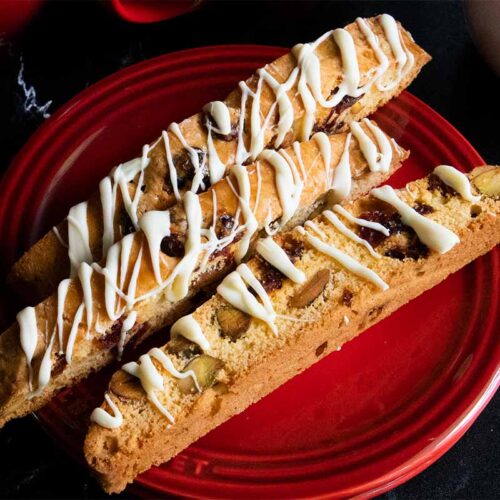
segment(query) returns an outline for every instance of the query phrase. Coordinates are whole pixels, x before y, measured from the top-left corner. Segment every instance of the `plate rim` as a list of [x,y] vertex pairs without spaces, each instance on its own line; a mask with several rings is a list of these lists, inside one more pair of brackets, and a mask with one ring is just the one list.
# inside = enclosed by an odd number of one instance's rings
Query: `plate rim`
[[[230,44],[228,45],[212,45],[176,51],[150,58],[121,69],[99,80],[77,94],[55,111],[51,117],[38,127],[14,157],[0,179],[2,191],[8,190],[8,185],[16,178],[17,170],[21,168],[29,152],[44,135],[50,135],[52,130],[57,127],[60,120],[67,119],[67,114],[71,115],[88,101],[96,98],[96,94],[105,95],[113,86],[140,73],[179,57],[199,56],[206,57],[207,53],[225,50],[234,51],[267,49],[271,52],[275,51],[277,56],[284,53],[287,49],[283,47],[255,44]],[[495,371],[459,417],[445,429],[435,441],[394,469],[368,483],[362,483],[352,494],[369,496],[381,494],[411,479],[433,463],[454,445],[470,427],[491,399],[500,385],[500,358]],[[438,122],[437,128],[444,126],[455,134],[470,153],[474,154],[485,163],[481,156],[457,128],[430,106],[409,92],[403,91]],[[38,415],[37,418],[43,429],[52,435]],[[0,216],[6,209],[0,198]],[[327,498],[329,494],[317,495],[317,498]]]

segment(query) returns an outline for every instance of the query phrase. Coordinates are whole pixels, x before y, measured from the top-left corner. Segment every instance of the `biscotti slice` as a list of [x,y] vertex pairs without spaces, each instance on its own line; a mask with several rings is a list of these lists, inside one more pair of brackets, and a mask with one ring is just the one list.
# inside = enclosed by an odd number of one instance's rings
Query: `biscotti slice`
[[0,426],[12,417],[21,416],[42,406],[59,389],[70,386],[86,375],[110,362],[132,340],[137,343],[186,312],[197,292],[227,274],[247,253],[261,229],[272,233],[304,220],[323,202],[358,196],[387,179],[408,155],[373,122],[366,119],[360,123],[352,123],[350,132],[329,136],[322,132],[315,134],[312,140],[278,151],[266,150],[254,164],[234,167],[230,175],[199,196],[187,191],[182,202],[166,211],[151,211],[143,216],[140,223],[141,231],[130,234],[109,249],[105,264],[80,264],[77,278],[63,280],[55,293],[35,308],[26,308],[18,314],[18,322],[0,336]]
[[333,30],[312,43],[297,46],[288,54],[267,65],[233,91],[223,103],[219,101],[208,104],[203,111],[177,124],[171,124],[158,140],[143,148],[142,156],[116,167],[111,174],[100,182],[99,189],[88,200],[73,207],[64,221],[48,233],[15,263],[8,279],[10,284],[33,304],[53,293],[62,279],[76,275],[80,262],[92,263],[103,258],[112,244],[138,228],[141,215],[150,210],[164,210],[179,200],[187,189],[199,193],[222,178],[234,164],[252,162],[266,148],[288,147],[295,139],[308,140],[313,132],[342,130],[346,123],[361,119],[402,91],[416,76],[422,67],[430,58],[391,16],[384,15],[364,20],[358,19],[344,29]]
[[475,168],[468,177],[449,166],[440,166],[428,177],[408,184],[406,188],[395,192],[389,185],[372,190],[370,195],[344,206],[335,206],[304,225],[273,239],[260,240],[257,245],[259,255],[226,277],[218,287],[218,293],[195,311],[173,325],[169,342],[161,348],[155,348],[113,375],[102,405],[91,414],[92,423],[84,445],[86,459],[107,492],[119,492],[141,472],[172,457],[212,429],[258,400],[315,362],[413,298],[435,285],[477,257],[487,252],[500,242],[500,167]]

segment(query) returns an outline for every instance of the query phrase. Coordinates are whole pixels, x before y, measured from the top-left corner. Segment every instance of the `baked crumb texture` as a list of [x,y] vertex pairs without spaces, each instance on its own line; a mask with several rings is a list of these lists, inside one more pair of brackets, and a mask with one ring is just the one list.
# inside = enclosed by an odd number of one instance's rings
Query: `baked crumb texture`
[[[161,137],[143,148],[142,156],[115,168],[88,200],[72,208],[66,218],[23,255],[11,270],[7,281],[32,305],[54,292],[62,279],[76,275],[80,262],[98,262],[105,256],[111,244],[137,229],[141,215],[152,210],[163,210],[175,204],[187,190],[201,192],[225,175],[234,164],[252,162],[264,148],[285,148],[297,140],[306,140],[319,131],[330,133],[347,130],[347,124],[362,119],[406,88],[431,58],[392,17],[385,15],[363,20],[359,19],[342,30],[334,30],[314,43],[297,46],[289,53],[269,64],[235,89],[224,101],[207,105],[203,111],[177,124],[171,124]],[[349,89],[346,74],[356,83],[356,72],[346,69],[344,58],[349,60],[350,66],[357,62],[359,77],[357,88]],[[315,77],[314,71],[306,78],[302,65],[314,69],[319,68]],[[392,47],[388,41],[388,34],[392,34]]]
[[[168,325],[199,303],[205,288],[213,284],[234,268],[237,259],[252,251],[252,243],[265,228],[275,230],[300,224],[329,200],[330,187],[343,167],[342,177],[352,183],[348,197],[358,197],[388,179],[409,154],[366,118],[358,127],[375,150],[372,155],[364,153],[354,133],[323,134],[270,155],[235,171],[198,196],[188,192],[183,200],[167,211],[146,213],[141,222],[143,230],[128,234],[110,248],[106,260],[97,265],[81,264],[77,278],[61,281],[57,292],[31,310],[24,309],[17,317],[21,319],[34,314],[35,318],[21,329],[18,321],[0,336],[0,424],[40,408],[60,389],[71,386],[92,372],[98,370],[120,355],[126,344],[136,345],[152,333]],[[190,233],[194,228],[200,231],[198,238]],[[193,216],[197,204],[200,220]],[[282,220],[287,209],[289,213],[287,221]],[[383,171],[376,168],[385,162]],[[31,362],[27,362],[31,345]]]
[[[106,401],[100,408],[109,414],[122,417],[121,425],[110,429],[92,422],[84,446],[86,459],[107,492],[119,492],[141,472],[156,464],[165,462],[212,429],[244,409],[392,312],[476,258],[492,249],[500,240],[500,167],[483,166],[469,173],[472,201],[466,199],[434,174],[413,182],[395,193],[399,199],[427,219],[436,222],[446,233],[438,238],[442,253],[429,248],[391,205],[374,196],[376,191],[342,207],[351,215],[382,224],[389,231],[389,236],[348,220],[340,211],[332,210],[349,230],[372,245],[377,257],[363,244],[347,236],[331,223],[325,213],[320,214],[302,228],[298,227],[273,238],[286,252],[296,269],[305,273],[305,281],[299,284],[289,279],[258,255],[247,262],[247,266],[265,289],[275,315],[273,320],[274,332],[269,323],[242,313],[227,320],[227,310],[233,307],[218,293],[194,311],[192,317],[200,327],[209,346],[202,350],[199,345],[176,336],[160,349],[181,374],[192,368],[198,376],[199,387],[190,391],[186,380],[174,376],[154,356],[150,358],[162,381],[162,390],[153,391],[160,406],[169,411],[169,419],[154,405],[137,379],[121,370],[112,378],[107,395],[115,406],[115,413]],[[311,242],[310,234],[349,257],[377,275],[389,288],[350,271],[336,259],[319,250]]]

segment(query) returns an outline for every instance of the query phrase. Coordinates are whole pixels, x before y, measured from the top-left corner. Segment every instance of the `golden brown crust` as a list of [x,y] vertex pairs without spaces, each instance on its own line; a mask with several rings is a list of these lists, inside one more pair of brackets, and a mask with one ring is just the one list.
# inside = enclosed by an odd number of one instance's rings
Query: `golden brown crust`
[[[50,231],[18,260],[12,269],[8,279],[10,284],[32,303],[37,302],[55,290],[59,282],[69,274],[70,266],[66,250],[61,244],[54,233]],[[315,119],[316,130],[339,131],[345,129],[345,124],[365,117],[402,91],[417,75],[422,67],[430,60],[430,56],[414,42],[409,33],[401,27],[401,33],[407,49],[415,56],[415,64],[395,88],[384,92],[373,86],[356,104],[337,113],[329,109],[318,107]],[[139,214],[152,210],[162,210],[175,203],[175,196],[166,188],[167,168],[164,145],[160,140],[149,154],[151,162],[144,175],[146,188],[139,205]],[[338,49],[330,36],[316,51],[321,61],[322,94],[328,96],[337,86],[342,74],[342,65]],[[90,229],[90,247],[95,261],[102,259],[102,241],[103,227],[99,192],[95,191],[89,200],[88,224]],[[362,79],[361,84],[365,83],[368,71],[378,64],[375,54],[362,35],[355,22],[345,27],[354,38]],[[181,122],[179,126],[187,141],[191,146],[205,150],[207,137],[203,116],[199,113]],[[289,53],[266,66],[267,71],[280,82],[284,82],[295,66],[295,58]],[[386,74],[387,81],[394,79],[396,72],[395,61],[376,17],[367,20],[380,41],[383,50],[388,56],[390,64]],[[234,137],[230,140],[215,139],[215,145],[222,162],[229,167],[234,164],[237,142]],[[297,131],[305,110],[294,85],[290,93],[295,115],[294,133],[289,133],[283,146],[297,138]],[[232,119],[236,120],[240,112],[240,90],[236,89],[227,97],[226,102],[231,109]],[[274,94],[268,85],[264,83],[262,92],[261,111],[266,114],[274,100]],[[271,148],[276,134],[277,113],[271,120],[265,139],[266,144]],[[182,155],[184,150],[178,139],[169,133],[173,155]],[[57,227],[64,239],[67,233],[66,223],[62,222]],[[246,81],[251,89],[255,88],[257,79],[255,75]],[[118,196],[118,206],[115,219],[118,223],[121,211],[121,203]],[[117,224],[116,233],[119,240],[124,225]],[[135,190],[134,183],[129,186],[132,195]],[[247,116],[251,111],[247,105]],[[249,136],[245,131],[246,142]]]
[[[92,423],[86,439],[84,449],[87,460],[107,492],[120,492],[139,473],[167,460],[218,425],[258,400],[292,377],[354,337],[410,300],[432,287],[474,259],[490,250],[500,242],[500,196],[492,197],[483,195],[481,201],[472,205],[455,193],[433,187],[426,178],[409,184],[398,196],[411,205],[432,207],[427,216],[454,231],[461,241],[446,254],[431,253],[400,259],[387,252],[396,245],[404,245],[402,235],[411,241],[411,232],[394,233],[377,248],[386,252],[380,259],[375,259],[364,248],[343,236],[320,215],[315,221],[329,242],[376,272],[391,286],[387,291],[381,291],[371,284],[349,273],[330,258],[310,247],[302,235],[295,230],[276,239],[280,242],[291,236],[303,242],[306,248],[297,265],[309,278],[320,269],[329,269],[333,275],[331,282],[321,297],[300,311],[289,307],[289,298],[302,286],[285,279],[281,288],[269,294],[277,314],[295,315],[308,323],[277,320],[278,336],[273,335],[264,324],[254,319],[249,330],[235,342],[221,337],[219,324],[213,319],[218,308],[227,306],[219,294],[213,297],[193,313],[210,344],[209,354],[225,362],[219,378],[229,389],[223,394],[212,389],[205,390],[200,396],[181,396],[176,380],[161,369],[165,387],[164,393],[157,393],[160,400],[175,418],[175,424],[167,428],[163,416],[145,397],[132,400],[110,393],[123,416],[123,423],[118,429],[107,429]],[[369,197],[365,197],[345,207],[357,216],[368,211],[381,210],[391,214],[389,207]],[[252,259],[249,264],[261,281],[266,273],[258,259]],[[178,370],[186,363],[186,357],[170,354],[167,344],[160,349],[168,352]],[[500,167],[480,167],[468,175],[473,180],[486,170],[496,169],[496,176],[499,181]]]
[[[53,374],[48,385],[40,396],[27,399],[29,391],[25,359],[23,353],[13,358],[11,343],[19,342],[19,330],[16,323],[0,337],[0,378],[13,379],[13,383],[0,389],[0,426],[10,419],[23,415],[44,405],[58,389],[72,385],[87,374],[100,368],[110,362],[119,339],[119,335],[124,316],[115,321],[108,318],[104,293],[104,276],[94,271],[92,277],[93,315],[90,336],[86,336],[87,326],[84,319],[79,325],[71,364],[67,366],[63,357],[56,353],[60,350],[57,339],[52,353]],[[190,291],[185,300],[173,304],[166,299],[167,290],[156,293],[149,299],[136,303],[134,309],[137,313],[137,320],[133,330],[127,335],[126,342],[140,342],[152,333],[171,323],[180,316],[186,313],[197,290],[217,281],[230,271],[234,265],[234,253],[239,244],[236,240],[209,261],[205,270],[197,269],[191,279]],[[316,141],[312,140],[301,144],[301,156],[308,175],[305,181],[299,206],[291,222],[295,224],[304,221],[318,206],[324,198],[327,172]],[[273,219],[280,218],[282,211],[274,176],[274,169],[264,160],[259,160],[259,169],[256,164],[247,166],[252,192],[250,204],[254,211],[259,227],[261,229],[270,213]],[[391,141],[392,159],[388,172],[371,172],[354,136],[350,142],[350,162],[353,179],[351,197],[357,197],[384,181],[401,165],[409,154]],[[144,235],[141,231],[127,236],[133,240],[124,283],[122,290],[126,290],[141,248],[145,257],[141,259],[135,297],[140,296],[158,288]],[[217,200],[217,217],[237,215],[238,199],[228,185],[232,177],[227,177],[199,196],[203,216],[202,228],[208,228],[212,222],[214,192]],[[38,345],[33,360],[35,374],[57,320],[57,293],[35,307],[38,324]],[[82,289],[78,279],[73,279],[70,285],[64,308],[64,328],[63,350],[72,325],[74,316],[83,299]],[[185,232],[185,216],[182,204],[178,204],[170,210],[172,236],[177,234],[182,242]],[[329,136],[332,151],[331,164],[333,172],[346,145],[347,133]],[[160,265],[162,277],[165,281],[181,258],[162,254]],[[261,180],[259,204],[255,207],[259,176]],[[287,148],[288,155],[296,161],[293,148]],[[363,123],[364,131],[372,137],[369,128]],[[99,334],[96,325],[97,317],[99,322]]]

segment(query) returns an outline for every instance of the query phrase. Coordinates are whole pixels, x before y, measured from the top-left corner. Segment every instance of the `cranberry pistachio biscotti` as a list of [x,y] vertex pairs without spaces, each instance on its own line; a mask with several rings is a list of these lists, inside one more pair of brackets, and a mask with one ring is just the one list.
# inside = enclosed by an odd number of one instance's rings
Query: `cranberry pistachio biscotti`
[[210,103],[199,113],[179,123],[172,123],[157,141],[143,148],[142,156],[116,167],[99,185],[99,190],[88,200],[73,207],[64,221],[47,234],[20,258],[10,273],[9,282],[34,304],[52,293],[63,278],[76,275],[80,263],[98,261],[105,256],[111,245],[125,235],[139,228],[140,215],[150,210],[164,210],[180,199],[185,191],[201,192],[222,178],[233,165],[254,161],[265,148],[278,148],[288,146],[295,140],[308,140],[313,132],[342,130],[346,123],[361,119],[402,91],[416,76],[422,67],[430,58],[413,40],[411,36],[389,14],[367,19],[358,19],[344,29],[335,29],[312,43],[296,45],[292,51],[261,69],[250,79],[241,83],[224,101]]
[[367,119],[350,124],[350,131],[329,136],[320,131],[310,140],[279,151],[265,150],[253,165],[233,167],[231,174],[202,194],[185,193],[182,202],[165,211],[150,211],[141,218],[139,231],[127,235],[109,249],[105,263],[97,264],[80,263],[77,278],[62,280],[56,293],[34,308],[29,306],[18,314],[18,322],[0,336],[0,425],[17,416],[21,416],[42,406],[61,388],[71,386],[83,377],[109,363],[130,341],[138,342],[185,313],[197,291],[227,274],[247,253],[261,229],[271,233],[304,220],[326,199],[335,200],[358,196],[387,179],[408,155],[373,122]]
[[466,176],[452,167],[440,166],[428,177],[409,184],[398,192],[387,186],[372,190],[370,195],[343,206],[336,205],[300,227],[276,237],[258,240],[258,256],[241,265],[221,282],[215,295],[192,314],[182,318],[172,326],[170,342],[143,355],[136,362],[127,363],[112,378],[102,406],[94,410],[84,449],[87,460],[107,492],[120,492],[139,473],[170,458],[215,427],[255,402],[322,357],[335,350],[370,326],[479,256],[487,252],[500,242],[500,167],[479,167]]

